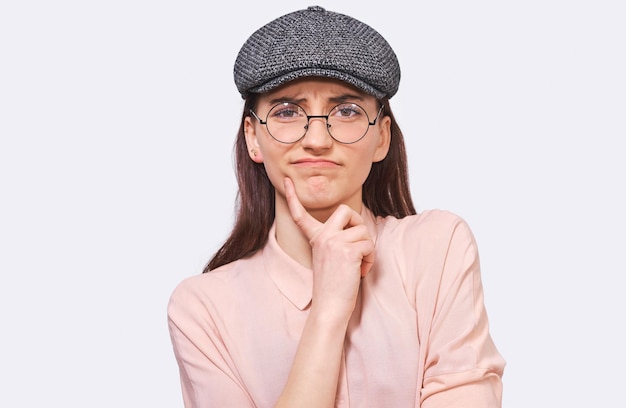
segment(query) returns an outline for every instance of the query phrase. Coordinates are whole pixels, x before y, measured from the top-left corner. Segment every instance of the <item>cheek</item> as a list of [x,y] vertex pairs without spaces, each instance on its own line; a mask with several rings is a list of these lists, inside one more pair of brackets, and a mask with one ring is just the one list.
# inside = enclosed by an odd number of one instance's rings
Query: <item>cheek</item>
[[361,161],[355,168],[356,172],[355,173],[355,177],[359,179],[358,180],[359,184],[363,184],[369,175],[370,172],[372,167],[372,162],[370,161]]
[[368,176],[371,170],[375,157],[377,150],[377,146],[372,143],[366,148],[359,152],[355,152],[355,156],[360,158],[355,165],[355,169],[358,174],[358,176],[364,182]]
[[278,164],[280,160],[281,155],[275,152],[271,152],[264,150],[263,154],[264,160],[263,164],[266,172],[271,183],[276,187],[278,186],[282,189],[284,175],[284,171]]
[[378,160],[379,147],[377,143],[374,142],[378,140],[373,138],[372,139],[369,144],[365,147],[361,151],[357,153],[362,159],[361,161],[364,166],[371,167],[372,163]]

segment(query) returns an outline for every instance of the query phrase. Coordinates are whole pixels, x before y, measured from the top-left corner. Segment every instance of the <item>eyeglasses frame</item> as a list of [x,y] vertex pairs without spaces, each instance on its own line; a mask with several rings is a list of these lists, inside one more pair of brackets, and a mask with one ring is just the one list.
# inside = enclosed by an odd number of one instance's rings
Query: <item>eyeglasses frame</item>
[[[309,127],[310,119],[322,118],[325,119],[327,131],[330,137],[337,142],[343,144],[353,144],[363,139],[369,131],[369,127],[376,125],[378,119],[384,108],[384,104],[381,105],[376,116],[373,121],[369,122],[369,117],[366,110],[359,105],[353,102],[343,102],[338,104],[331,108],[328,115],[308,115],[303,107],[295,103],[289,102],[280,102],[270,108],[264,122],[252,109],[249,109],[250,113],[258,120],[260,124],[265,126],[269,135],[275,140],[280,143],[287,144],[294,144],[301,140],[306,136]],[[330,113],[337,107],[347,103],[351,103],[361,108],[366,115],[367,116],[368,124],[367,130],[357,140],[350,142],[344,142],[337,139],[331,134],[328,120]],[[267,122],[270,113],[275,107],[287,103],[296,106],[304,112],[308,122],[304,128],[305,130],[301,137],[291,142],[287,142],[277,139],[270,131]]]

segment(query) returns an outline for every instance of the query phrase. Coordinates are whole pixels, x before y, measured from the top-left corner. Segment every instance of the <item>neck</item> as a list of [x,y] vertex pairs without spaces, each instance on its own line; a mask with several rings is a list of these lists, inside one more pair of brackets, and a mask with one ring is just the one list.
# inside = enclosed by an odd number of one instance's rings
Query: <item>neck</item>
[[[302,265],[309,268],[311,267],[311,247],[308,239],[294,222],[285,199],[282,195],[276,194],[275,206],[276,239],[280,247],[292,258]],[[320,222],[325,222],[336,209],[337,206],[313,211],[307,209],[312,216]],[[361,202],[357,209],[352,206],[355,211],[360,212],[362,208]]]
[[275,218],[276,228],[276,239],[280,247],[292,258],[305,267],[310,268],[312,263],[311,260],[311,247],[308,240],[293,220],[284,197],[276,196],[276,214]]

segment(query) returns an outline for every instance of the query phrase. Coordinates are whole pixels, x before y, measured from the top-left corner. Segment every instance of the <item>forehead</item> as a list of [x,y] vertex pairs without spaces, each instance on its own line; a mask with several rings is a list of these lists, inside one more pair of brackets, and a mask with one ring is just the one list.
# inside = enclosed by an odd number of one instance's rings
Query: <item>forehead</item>
[[292,81],[284,85],[269,92],[259,95],[259,103],[273,103],[286,100],[297,101],[302,103],[311,102],[320,102],[344,100],[349,100],[361,102],[376,101],[374,97],[345,82],[336,79],[311,77]]

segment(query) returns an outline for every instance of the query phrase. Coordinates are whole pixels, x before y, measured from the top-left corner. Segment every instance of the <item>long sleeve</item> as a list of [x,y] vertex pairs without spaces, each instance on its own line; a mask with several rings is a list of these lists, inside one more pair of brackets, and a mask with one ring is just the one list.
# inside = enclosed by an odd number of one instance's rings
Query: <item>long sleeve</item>
[[[477,248],[469,228],[459,217],[445,211],[430,211],[398,220],[393,217],[377,218],[366,211],[364,216],[376,244],[376,259],[371,271],[361,282],[360,293],[346,335],[336,401],[338,406],[362,407],[479,408],[500,408],[504,362],[491,340],[484,305]],[[266,247],[251,257],[239,260],[207,273],[187,278],[173,291],[168,308],[168,323],[174,351],[179,367],[185,408],[229,407],[244,408],[268,408],[274,406],[286,383],[310,308],[312,288],[312,271],[299,264],[282,251],[271,231]]]
[[424,368],[423,387],[421,391],[421,408],[455,407],[494,408],[501,408],[502,390],[502,377],[505,363],[496,348],[490,335],[487,315],[484,303],[478,252],[474,237],[464,221],[458,219],[452,225],[450,239],[438,279],[438,285],[429,286],[435,292],[429,295],[433,306],[422,312],[429,312],[429,316],[423,319],[427,321],[428,336],[422,346]]
[[179,367],[184,404],[185,408],[196,408],[253,407],[254,405],[243,386],[232,361],[229,356],[229,352],[221,340],[211,313],[208,309],[209,302],[205,295],[196,290],[190,281],[184,281],[172,294],[168,307],[168,325],[175,356]]

